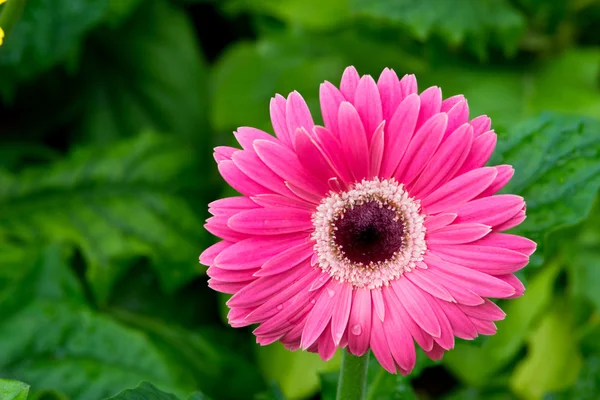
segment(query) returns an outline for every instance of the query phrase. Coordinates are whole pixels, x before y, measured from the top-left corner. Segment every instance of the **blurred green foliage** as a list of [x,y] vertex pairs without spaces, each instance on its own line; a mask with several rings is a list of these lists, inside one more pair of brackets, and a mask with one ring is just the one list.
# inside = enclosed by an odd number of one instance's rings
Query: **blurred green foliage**
[[525,297],[501,304],[508,317],[498,324],[498,335],[470,342],[462,341],[437,364],[419,354],[417,369],[408,377],[388,375],[371,357],[367,399],[540,400],[590,400],[600,398],[600,207],[596,201],[600,182],[600,54],[600,0],[29,0],[21,19],[0,48],[0,378],[0,399],[35,399],[263,399],[334,398],[339,357],[326,364],[313,354],[288,352],[278,345],[258,348],[249,329],[227,328],[220,315],[224,298],[209,290],[196,256],[214,241],[202,228],[208,202],[230,191],[217,175],[210,152],[213,146],[233,143],[232,130],[239,126],[253,126],[271,131],[267,104],[274,93],[302,92],[318,122],[318,86],[324,79],[337,83],[344,67],[354,64],[360,72],[377,75],[385,67],[416,74],[421,88],[438,84],[447,96],[464,93],[473,115],[488,114],[501,138],[492,162],[514,164],[517,173],[507,190],[526,197],[529,217],[516,231],[540,242],[539,250],[521,276],[528,288]]

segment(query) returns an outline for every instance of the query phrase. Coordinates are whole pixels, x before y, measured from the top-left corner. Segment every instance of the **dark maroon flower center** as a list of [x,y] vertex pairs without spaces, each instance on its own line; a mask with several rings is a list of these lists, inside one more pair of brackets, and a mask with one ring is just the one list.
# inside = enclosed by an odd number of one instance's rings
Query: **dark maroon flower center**
[[386,206],[382,206],[378,201],[370,201],[345,210],[342,218],[341,216],[334,222],[335,232],[335,242],[345,257],[354,263],[361,263],[365,265],[386,261],[393,257],[395,253],[401,249],[403,243],[404,227],[403,220],[398,218],[397,211]]

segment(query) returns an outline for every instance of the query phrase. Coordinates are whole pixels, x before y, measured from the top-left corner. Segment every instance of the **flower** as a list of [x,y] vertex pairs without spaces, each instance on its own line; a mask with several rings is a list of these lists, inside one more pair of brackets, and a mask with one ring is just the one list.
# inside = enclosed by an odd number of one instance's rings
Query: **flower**
[[512,298],[521,296],[525,289],[513,273],[526,265],[537,244],[517,235],[499,233],[520,224],[525,218],[524,198],[509,194],[494,195],[512,178],[513,168],[507,165],[485,167],[497,141],[487,116],[470,119],[466,98],[460,95],[443,100],[440,88],[431,87],[418,94],[415,76],[407,75],[399,80],[394,71],[385,68],[376,83],[370,75],[360,77],[353,67],[345,69],[339,89],[327,81],[320,86],[320,102],[324,126],[315,125],[308,107],[298,92],[273,98],[269,109],[276,137],[257,129],[242,126],[234,134],[242,148],[217,147],[214,154],[221,176],[243,196],[220,199],[210,204],[206,229],[223,240],[202,253],[199,260],[209,267],[209,287],[230,294],[228,320],[235,328],[259,323],[254,333],[261,346],[280,341],[290,350],[305,349],[317,353],[327,361],[338,348],[346,347],[351,354],[361,355],[371,349],[385,370],[407,374],[415,366],[415,341],[431,359],[440,359],[445,351],[453,348],[455,337],[467,339],[496,333],[494,321],[504,319],[503,311],[487,298]]

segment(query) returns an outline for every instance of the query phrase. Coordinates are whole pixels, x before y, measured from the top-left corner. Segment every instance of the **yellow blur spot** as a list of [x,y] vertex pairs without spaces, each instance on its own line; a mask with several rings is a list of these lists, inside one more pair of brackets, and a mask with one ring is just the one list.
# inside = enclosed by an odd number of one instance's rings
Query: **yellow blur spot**
[[[0,46],[2,45],[4,36],[4,32],[1,27],[0,30]],[[1,1],[7,1],[5,0],[0,0]]]
[[1,4],[7,1],[8,0],[0,0],[0,4]]

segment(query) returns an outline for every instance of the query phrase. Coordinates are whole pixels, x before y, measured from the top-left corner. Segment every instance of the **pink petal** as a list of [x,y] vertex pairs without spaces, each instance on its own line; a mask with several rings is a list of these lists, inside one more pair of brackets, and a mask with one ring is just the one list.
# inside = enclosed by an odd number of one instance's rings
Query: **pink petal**
[[338,129],[338,112],[341,102],[345,100],[344,97],[338,89],[332,84],[326,81],[319,88],[321,110],[325,127],[331,132],[332,132],[339,138]]
[[475,118],[470,122],[471,126],[473,126],[475,137],[476,137],[490,130],[491,124],[491,119],[485,115],[482,115]]
[[436,215],[430,215],[426,216],[424,223],[427,232],[431,232],[444,227],[450,224],[457,218],[457,214],[453,213],[441,213]]
[[478,295],[465,287],[463,282],[458,281],[436,270],[430,268],[421,272],[429,278],[430,280],[435,281],[444,287],[451,295],[455,299],[457,303],[469,305],[477,305],[481,304],[485,301]]
[[486,335],[495,335],[497,331],[497,327],[496,326],[493,322],[486,320],[482,320],[475,318],[471,318],[471,321],[476,328],[479,334]]
[[245,282],[253,280],[253,274],[257,269],[236,270],[226,269],[222,269],[215,265],[212,265],[207,271],[207,275],[212,278],[222,281],[231,282]]
[[[293,320],[302,316],[300,311],[305,310],[307,315],[312,308],[314,304],[309,302],[317,295],[306,291],[306,287],[319,276],[320,270],[312,268],[303,276],[270,297],[263,303],[252,311],[246,318],[249,323],[257,323],[263,321],[259,332],[265,332],[272,331],[284,321],[292,322]],[[298,268],[304,268],[306,263],[298,266]],[[267,317],[270,320],[266,321]]]
[[416,197],[421,198],[431,193],[434,189],[443,184],[453,177],[461,167],[469,153],[473,141],[472,129],[467,123],[459,128],[448,138],[442,143],[414,184],[409,187],[410,193]]
[[477,137],[476,137],[474,141],[470,152],[459,173],[463,173],[473,169],[482,167],[487,163],[495,148],[497,140],[497,134],[493,131],[489,131]]
[[439,113],[428,119],[415,134],[410,143],[407,150],[394,175],[397,181],[403,183],[409,183],[415,180],[434,154],[440,144],[446,128],[447,120],[447,114],[443,113]]
[[[457,103],[447,112],[448,116],[448,123],[447,128],[445,134],[445,138],[447,138],[453,134],[458,127],[468,122],[469,112],[467,101],[463,99]],[[444,107],[444,104],[442,104],[442,112]]]
[[367,141],[370,141],[373,134],[377,128],[383,121],[381,99],[377,85],[370,75],[365,75],[360,80],[355,93],[355,97],[353,103],[359,115],[365,130],[367,137]]
[[421,201],[421,205],[425,209],[427,213],[435,213],[445,211],[452,211],[475,197],[489,186],[493,181],[497,174],[496,168],[490,167],[485,167],[479,169],[473,170],[455,178],[441,186]]
[[314,124],[310,111],[306,103],[300,94],[296,91],[293,91],[288,97],[286,105],[286,118],[288,131],[291,136],[292,143],[294,143],[294,136],[299,128],[303,128],[311,132]]
[[291,195],[290,191],[285,185],[282,179],[267,167],[253,150],[247,151],[239,151],[233,154],[232,159],[234,163],[244,174],[255,182],[273,192],[289,196]]
[[448,319],[451,325],[453,331],[456,336],[462,339],[471,340],[478,336],[477,330],[471,321],[460,308],[456,304],[443,301],[438,301],[438,304]]
[[245,316],[251,311],[251,309],[245,308],[233,308],[228,312],[227,317],[229,324],[233,327],[240,327],[247,326],[244,320]]
[[490,226],[496,226],[505,222],[514,216],[525,207],[523,197],[515,195],[504,194],[476,199],[464,204],[457,209],[458,219],[455,221],[461,223],[472,222],[476,222]]
[[[386,370],[392,374],[396,374],[396,365],[387,341],[384,329],[384,325],[382,321],[373,314],[372,321],[372,329],[369,323],[370,331],[370,346],[372,351],[380,365]],[[352,354],[361,355],[365,353],[358,354],[353,352],[349,341],[349,347]],[[349,335],[350,338],[353,335]]]
[[482,239],[475,244],[479,245],[499,247],[509,249],[530,256],[536,251],[537,243],[525,237],[510,234],[498,233],[494,233]]
[[385,68],[382,72],[377,82],[378,90],[380,94],[382,107],[382,116],[383,120],[389,121],[399,104],[400,103],[402,94],[398,77],[392,69]]
[[493,195],[505,186],[509,182],[512,177],[514,173],[514,169],[509,165],[500,165],[494,167],[497,171],[497,175],[492,184],[477,197],[485,197]]
[[209,212],[214,215],[224,215],[231,216],[241,211],[259,207],[260,206],[249,198],[244,196],[238,196],[236,197],[232,197],[219,199],[209,203]]
[[283,250],[297,245],[306,242],[308,235],[304,234],[301,235],[287,235],[279,237],[256,237],[248,238],[233,244],[225,249],[213,260],[220,268],[229,269],[253,269],[259,267],[271,258]]
[[[441,107],[440,111],[448,113],[449,110],[459,103],[465,101],[465,97],[462,95],[456,95],[448,98],[442,101]],[[459,124],[460,125],[463,123]]]
[[324,128],[316,126],[313,130],[322,150],[323,150],[332,167],[336,171],[336,175],[340,177],[344,183],[349,183],[353,181],[350,170],[346,162],[340,141],[328,130]]
[[[489,297],[506,298],[514,294],[514,288],[505,282],[489,274],[438,259],[434,257],[427,257],[426,262],[430,271],[443,275],[446,279],[454,282],[458,285],[480,296]],[[467,304],[470,305],[479,305],[477,304]]]
[[420,99],[418,95],[414,94],[405,98],[400,104],[393,114],[389,123],[385,128],[385,132],[384,139],[385,147],[380,174],[382,178],[388,178],[392,176],[396,170],[413,136],[418,116],[420,104]]
[[[399,300],[396,304],[398,308],[392,312],[397,312],[398,316],[403,322],[406,327],[412,336],[419,346],[425,350],[431,349],[434,344],[434,341],[432,337],[421,329],[414,320],[408,313],[405,308]],[[392,296],[396,296],[391,287],[387,287],[383,290],[391,293]]]
[[213,156],[216,162],[218,163],[225,160],[230,160],[233,153],[240,150],[239,149],[227,146],[219,146],[214,148],[214,152]]
[[435,344],[433,348],[429,351],[425,351],[426,355],[432,360],[434,361],[441,360],[444,354],[445,350],[440,346],[436,344]]
[[228,226],[232,229],[238,232],[250,234],[265,235],[275,235],[305,231],[309,231],[313,229],[310,211],[294,208],[284,208],[276,209],[260,208],[241,212],[229,219]]
[[299,160],[302,165],[311,175],[324,182],[326,182],[331,178],[338,176],[332,167],[324,152],[311,136],[303,129],[299,129],[296,133],[294,140],[294,144]]
[[340,90],[343,95],[347,101],[352,102],[354,101],[355,92],[357,87],[360,80],[360,77],[357,71],[353,66],[348,66],[344,71],[341,80],[340,86]]
[[402,277],[392,283],[391,285],[398,298],[409,314],[418,325],[426,332],[435,337],[439,337],[440,333],[440,326],[431,307],[420,289],[407,279]]
[[441,258],[449,262],[478,270],[486,273],[500,275],[514,272],[524,267],[529,262],[529,257],[521,253],[507,249],[495,247],[470,244],[448,246],[442,245],[431,246],[430,249]]
[[[348,347],[352,354],[359,356],[363,355],[369,348],[369,343],[371,341],[371,328],[372,312],[371,295],[369,289],[362,288],[354,290],[352,305],[348,326],[349,331],[348,336]],[[374,320],[379,320],[375,316]]]
[[321,335],[318,340],[318,353],[321,358],[325,361],[329,360],[334,356],[337,349],[337,345],[334,342],[333,338],[331,337],[330,330],[326,327]]
[[439,305],[438,301],[427,293],[425,293],[425,297],[429,303],[440,326],[440,333],[439,337],[434,337],[434,341],[438,344],[444,349],[448,350],[454,347],[454,333],[451,325],[446,315]]
[[333,313],[333,306],[337,301],[338,297],[342,291],[342,286],[345,285],[335,281],[330,281],[330,283],[323,289],[312,310],[309,315],[303,330],[301,344],[301,348],[305,350],[315,343],[330,321]]
[[340,107],[338,117],[338,123],[340,131],[340,136],[342,148],[353,176],[355,180],[360,181],[368,176],[369,160],[365,155],[369,152],[367,139],[363,125],[355,108],[348,102],[343,102]]
[[216,257],[223,251],[232,245],[232,242],[224,241],[220,241],[206,249],[202,253],[199,258],[200,263],[206,266],[209,266],[213,264]]
[[271,135],[261,130],[255,128],[249,127],[241,127],[233,134],[244,150],[253,150],[253,144],[254,140],[263,140],[274,141],[278,140]]
[[421,102],[421,106],[417,123],[417,130],[430,118],[434,115],[440,112],[441,108],[442,98],[442,93],[439,87],[434,86],[428,88],[422,92],[420,96]]
[[370,151],[370,155],[369,178],[371,179],[374,177],[379,176],[384,150],[385,145],[384,142],[384,131],[385,121],[383,121],[375,131],[371,139]]
[[282,143],[284,145],[288,147],[292,147],[292,142],[290,133],[288,131],[286,117],[286,99],[282,96],[278,94],[275,97],[271,99],[270,106],[270,114],[272,123],[276,136]]
[[270,193],[271,191],[260,185],[248,177],[235,165],[233,161],[227,160],[225,161],[221,161],[218,165],[218,170],[225,181],[234,189],[240,193],[249,196],[259,194]]
[[455,301],[448,291],[442,286],[419,271],[415,270],[405,274],[404,277],[409,280],[415,285],[425,292],[429,293],[433,296],[446,301],[453,302]]
[[525,211],[524,210],[520,211],[516,214],[516,215],[506,222],[494,227],[495,232],[496,231],[502,231],[510,229],[522,223],[526,218]]
[[333,307],[333,311],[331,323],[331,335],[336,346],[339,345],[345,330],[346,330],[351,310],[353,290],[352,285],[347,283],[340,284],[340,292]]
[[297,198],[291,198],[276,194],[260,194],[262,195],[253,196],[252,201],[257,205],[261,206],[265,208],[294,207],[308,210],[313,213],[315,209],[314,204],[312,204]]
[[[249,324],[261,323],[253,332],[256,336],[265,336],[288,333],[291,329],[295,329],[295,325],[296,321],[301,320],[307,316],[314,306],[315,296],[299,294],[302,290],[296,287],[293,291],[288,287],[274,296],[257,308],[253,310],[245,316],[245,321]],[[305,282],[304,278],[299,280]],[[297,286],[295,282],[292,286]],[[285,295],[280,294],[285,291]],[[299,334],[298,339],[301,339]],[[301,335],[301,328],[299,333]]]
[[525,288],[523,284],[515,275],[511,274],[504,275],[500,275],[495,277],[505,282],[513,287],[515,291],[515,294],[509,297],[505,297],[508,299],[512,299],[520,297],[524,294]]
[[303,200],[314,205],[318,205],[322,200],[322,196],[318,195],[311,191],[308,191],[294,185],[287,181],[286,180],[286,185],[294,195]]
[[299,244],[277,254],[262,265],[261,269],[256,272],[253,276],[265,276],[276,275],[286,271],[307,260],[313,255],[313,244],[309,242],[304,242]]
[[373,306],[373,308],[376,314],[380,319],[383,322],[385,318],[385,306],[382,294],[382,289],[378,288],[380,289],[373,289],[371,290],[371,294]]
[[403,77],[400,81],[400,87],[402,95],[402,99],[403,99],[411,94],[416,94],[418,90],[417,82],[414,74],[408,74],[403,76]]
[[298,159],[297,155],[290,149],[269,141],[258,140],[254,142],[254,147],[261,160],[276,174],[289,183],[309,193],[320,195],[327,193],[328,189],[325,182],[318,182],[308,174]]
[[263,303],[272,296],[281,291],[298,280],[303,277],[309,272],[313,270],[309,265],[302,265],[297,268],[294,268],[276,276],[271,276],[258,278],[235,294],[226,304],[230,307],[257,307]]
[[461,305],[459,303],[458,307],[468,316],[478,318],[484,320],[488,320],[495,321],[504,319],[506,315],[502,310],[502,309],[492,302],[488,300],[485,300],[485,303],[474,307]]
[[243,288],[247,286],[251,282],[239,282],[235,283],[229,282],[224,282],[213,279],[208,279],[208,286],[212,289],[219,292],[229,294],[234,294],[238,292]]
[[246,239],[248,235],[234,231],[227,226],[227,218],[220,217],[216,217],[207,218],[207,222],[204,226],[207,231],[216,236],[220,238],[231,242],[235,242]]
[[443,244],[449,245],[452,244],[459,244],[473,242],[484,237],[491,232],[491,228],[487,225],[476,223],[462,223],[450,225],[427,234],[426,239],[428,243]]
[[389,291],[384,292],[384,298],[386,306],[390,311],[384,325],[384,330],[388,345],[394,359],[398,366],[405,370],[409,371],[413,369],[416,359],[416,354],[413,339],[403,322],[398,315],[398,308],[399,310],[398,299]]

